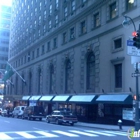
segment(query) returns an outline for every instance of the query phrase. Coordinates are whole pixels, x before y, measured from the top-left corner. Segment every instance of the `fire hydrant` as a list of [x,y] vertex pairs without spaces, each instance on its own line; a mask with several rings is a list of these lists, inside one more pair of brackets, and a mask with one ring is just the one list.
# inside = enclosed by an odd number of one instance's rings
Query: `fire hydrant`
[[122,130],[122,120],[118,120],[118,125],[120,130]]

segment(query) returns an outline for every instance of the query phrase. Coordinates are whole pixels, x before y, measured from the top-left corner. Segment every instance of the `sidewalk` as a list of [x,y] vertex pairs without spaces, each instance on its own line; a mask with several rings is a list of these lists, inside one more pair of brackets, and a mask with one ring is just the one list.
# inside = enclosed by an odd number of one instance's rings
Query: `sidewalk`
[[[103,124],[97,124],[91,123],[77,122],[79,123],[75,123],[74,126],[88,127],[98,129],[108,130],[119,131],[124,131],[125,132],[132,128],[134,128],[134,126],[122,126],[122,130],[120,130],[118,125],[109,125],[105,124],[107,125]],[[43,120],[44,121],[46,121],[45,117]]]
[[134,128],[134,126],[122,126],[122,130],[120,130],[118,125],[109,125],[105,124],[107,125],[101,124],[97,124],[89,123],[79,122],[75,124],[75,126],[88,127],[99,129],[107,130],[120,131],[124,131],[125,132],[132,128]]

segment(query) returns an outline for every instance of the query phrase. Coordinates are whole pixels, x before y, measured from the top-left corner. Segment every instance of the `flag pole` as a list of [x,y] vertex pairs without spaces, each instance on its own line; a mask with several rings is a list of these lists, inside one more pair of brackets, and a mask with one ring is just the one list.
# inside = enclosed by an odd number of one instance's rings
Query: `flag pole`
[[22,80],[25,84],[26,82],[24,78],[23,80],[23,77],[19,74],[15,68],[13,68],[13,66],[8,62],[7,62],[10,66],[11,68],[12,66],[12,68],[16,73]]

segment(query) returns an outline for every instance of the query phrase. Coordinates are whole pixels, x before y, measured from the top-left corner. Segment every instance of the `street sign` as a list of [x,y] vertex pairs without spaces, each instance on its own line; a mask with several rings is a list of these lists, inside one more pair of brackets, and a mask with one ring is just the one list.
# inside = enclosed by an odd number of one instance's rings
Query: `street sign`
[[127,54],[133,56],[140,56],[140,50],[138,49],[134,46],[133,45],[134,41],[130,40],[127,40]]
[[132,73],[131,76],[134,77],[140,76],[140,73],[136,74],[138,73]]

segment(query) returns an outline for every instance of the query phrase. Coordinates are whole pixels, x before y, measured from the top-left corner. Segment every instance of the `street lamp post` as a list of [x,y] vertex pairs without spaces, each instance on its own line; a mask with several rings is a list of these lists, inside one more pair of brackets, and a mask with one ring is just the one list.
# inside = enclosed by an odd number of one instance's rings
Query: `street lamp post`
[[[135,111],[135,131],[138,131],[140,128],[139,112],[139,86],[138,75],[140,74],[138,68],[138,62],[136,62],[136,67],[135,71],[136,77],[135,75],[136,79],[136,96]],[[122,26],[126,26],[128,23],[128,19],[130,19],[133,25],[135,33],[136,31],[136,27],[134,23],[133,19],[128,16],[125,15],[125,17],[124,15],[125,19],[122,24],[124,25]],[[139,32],[140,30],[140,24],[139,26]]]

